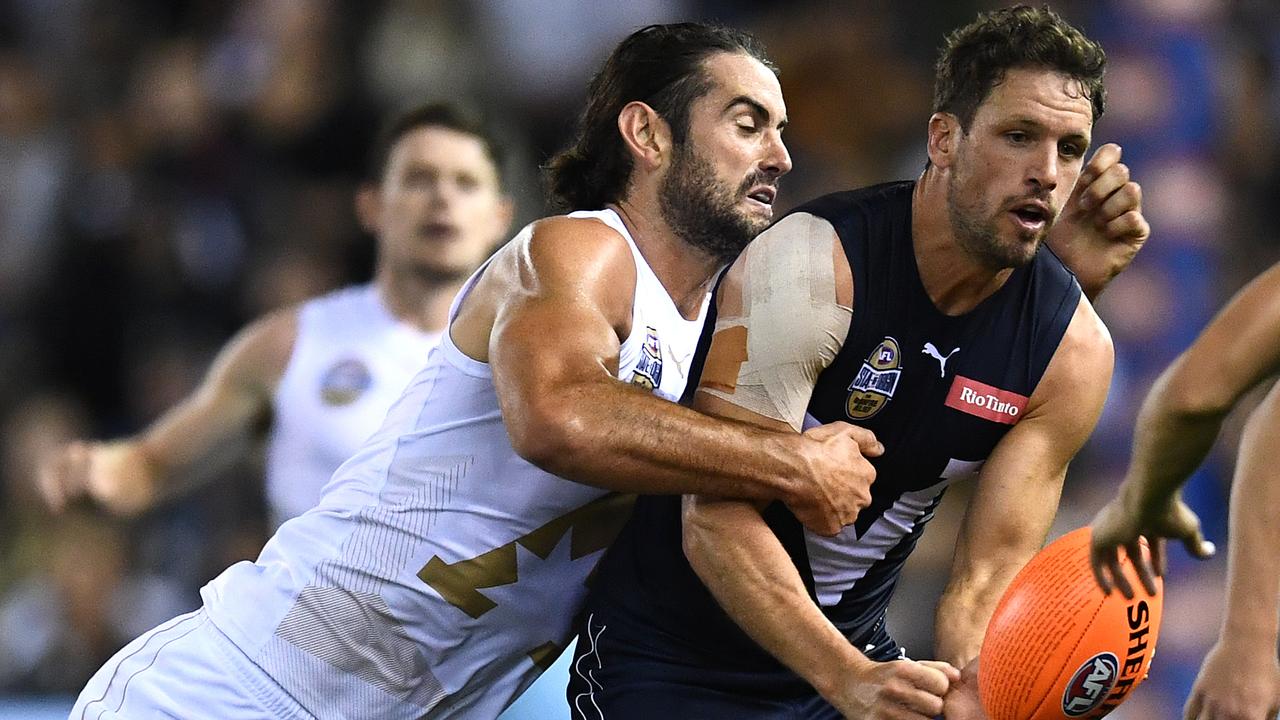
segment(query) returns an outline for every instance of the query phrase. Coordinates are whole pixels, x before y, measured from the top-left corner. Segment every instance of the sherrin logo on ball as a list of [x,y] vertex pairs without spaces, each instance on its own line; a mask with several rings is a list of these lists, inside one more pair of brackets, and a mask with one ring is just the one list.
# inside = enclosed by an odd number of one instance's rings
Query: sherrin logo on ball
[[1062,700],[1063,712],[1069,717],[1076,718],[1084,715],[1100,705],[1114,686],[1118,677],[1119,662],[1116,656],[1109,652],[1103,652],[1085,661],[1076,672],[1068,684]]

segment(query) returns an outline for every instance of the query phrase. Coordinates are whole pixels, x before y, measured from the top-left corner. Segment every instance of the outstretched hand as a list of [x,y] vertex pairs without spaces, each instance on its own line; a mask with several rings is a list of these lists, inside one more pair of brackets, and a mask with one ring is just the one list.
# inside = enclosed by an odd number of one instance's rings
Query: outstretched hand
[[50,508],[56,512],[63,510],[69,502],[81,497],[86,497],[112,513],[126,517],[136,515],[150,506],[155,500],[154,468],[134,443],[126,441],[104,442],[75,441],[63,447],[57,455],[46,460],[39,469],[36,480],[42,496]]
[[[1134,596],[1133,586],[1121,570],[1119,549],[1124,548],[1148,594],[1156,594],[1156,577],[1164,575],[1166,567],[1165,538],[1179,539],[1194,558],[1207,559],[1215,554],[1215,546],[1203,537],[1199,517],[1176,495],[1161,507],[1147,510],[1127,501],[1123,492],[1109,503],[1093,518],[1090,559],[1095,578],[1102,589],[1109,594],[1114,587],[1128,599]],[[1144,536],[1151,544],[1149,553],[1142,551],[1141,540]]]

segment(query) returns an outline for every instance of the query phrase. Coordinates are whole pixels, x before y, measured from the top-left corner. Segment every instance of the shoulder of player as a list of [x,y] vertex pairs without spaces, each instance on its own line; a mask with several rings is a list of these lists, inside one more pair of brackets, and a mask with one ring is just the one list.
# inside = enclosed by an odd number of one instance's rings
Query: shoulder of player
[[299,318],[305,303],[274,310],[253,321],[238,332],[218,355],[211,375],[229,388],[271,394],[287,368],[298,336]]
[[[809,259],[821,263],[823,258],[829,257],[834,277],[837,304],[846,307],[852,307],[852,273],[836,230],[828,219],[805,211],[796,211],[781,219],[751,242],[730,271],[726,283],[741,283],[747,268],[754,266],[775,275],[804,254],[808,254]],[[813,267],[825,274],[828,268],[820,264]],[[807,273],[810,268],[806,261],[800,270]]]
[[568,271],[581,281],[615,283],[629,278],[633,286],[636,272],[634,259],[626,239],[615,229],[597,218],[575,218],[567,216],[553,216],[535,221],[519,237],[518,251],[520,263],[528,270],[543,272]]
[[1047,405],[1056,398],[1071,398],[1072,402],[1060,403],[1062,407],[1091,406],[1095,404],[1100,408],[1108,390],[1114,363],[1114,346],[1110,333],[1088,299],[1082,293],[1073,315],[1045,372],[1032,397],[1032,405]]
[[782,218],[762,233],[748,245],[748,251],[754,250],[758,252],[764,249],[797,243],[826,246],[833,239],[839,240],[834,227],[827,218],[806,211],[795,211]]
[[499,260],[497,268],[510,290],[519,291],[507,297],[570,303],[577,305],[594,305],[615,328],[629,328],[638,276],[635,262],[628,241],[615,229],[598,219],[557,216],[536,221],[523,229],[506,249],[507,255]]

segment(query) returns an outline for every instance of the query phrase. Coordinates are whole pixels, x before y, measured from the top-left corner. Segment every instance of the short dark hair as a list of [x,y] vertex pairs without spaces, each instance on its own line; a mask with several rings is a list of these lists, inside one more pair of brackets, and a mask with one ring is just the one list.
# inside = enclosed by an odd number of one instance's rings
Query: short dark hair
[[688,132],[691,104],[712,89],[703,61],[717,53],[744,53],[758,60],[776,74],[778,69],[768,60],[760,42],[750,33],[717,25],[690,22],[646,26],[622,40],[589,84],[585,108],[577,121],[575,137],[568,146],[550,159],[543,169],[552,203],[564,210],[597,209],[620,198],[626,190],[633,164],[618,132],[617,118],[624,105],[634,101],[647,102],[670,126],[675,144],[683,143]]
[[981,14],[977,19],[947,36],[936,65],[933,112],[949,112],[958,118],[962,128],[967,131],[979,107],[1011,68],[1042,68],[1061,73],[1079,81],[1092,106],[1092,118],[1096,122],[1105,111],[1105,92],[1102,82],[1107,57],[1101,46],[1047,7],[1040,8],[1018,5]]
[[473,136],[482,143],[501,180],[505,150],[480,117],[447,103],[430,103],[415,107],[393,118],[380,132],[373,147],[368,169],[369,180],[375,183],[380,182],[394,147],[403,137],[420,128],[439,127]]

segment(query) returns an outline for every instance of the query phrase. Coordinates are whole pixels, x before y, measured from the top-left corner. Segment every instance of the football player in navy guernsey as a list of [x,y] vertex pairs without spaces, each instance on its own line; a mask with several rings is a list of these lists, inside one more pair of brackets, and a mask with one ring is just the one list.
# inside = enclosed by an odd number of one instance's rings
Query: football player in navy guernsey
[[[1005,587],[1047,538],[1068,464],[1093,429],[1106,395],[1114,359],[1110,336],[1067,267],[1041,246],[1052,233],[1069,232],[1081,246],[1103,246],[1109,239],[1135,249],[1150,233],[1140,209],[1140,193],[1110,145],[1085,162],[1094,123],[1104,109],[1103,50],[1050,10],[1019,7],[986,13],[948,37],[938,62],[933,114],[927,124],[928,164],[919,179],[829,195],[800,207],[753,241],[722,278],[699,352],[701,378],[691,403],[709,414],[785,432],[843,419],[873,431],[882,444],[870,504],[836,537],[808,533],[783,506],[704,495],[640,499],[630,522],[602,562],[582,614],[568,697],[574,718],[932,718],[944,712],[949,720],[981,718],[975,684],[983,629]],[[973,477],[977,483],[958,536],[951,578],[937,608],[936,661],[909,661],[885,625],[885,612],[901,569],[948,485]],[[1095,292],[1123,264],[1093,275]]]

